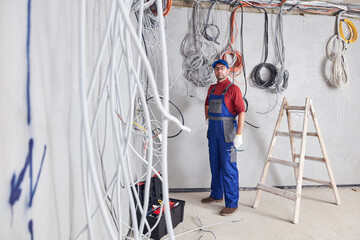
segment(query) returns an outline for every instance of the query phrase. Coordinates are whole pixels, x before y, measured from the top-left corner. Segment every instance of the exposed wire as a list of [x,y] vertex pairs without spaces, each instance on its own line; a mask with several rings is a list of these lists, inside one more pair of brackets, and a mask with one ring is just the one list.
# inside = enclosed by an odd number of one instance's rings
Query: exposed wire
[[[326,55],[329,61],[331,61],[330,71],[330,75],[329,84],[334,87],[342,87],[347,85],[348,83],[349,75],[349,71],[345,56],[346,48],[346,43],[340,39],[341,38],[337,35],[332,35],[334,36],[330,37],[326,45]],[[334,52],[334,48],[338,48],[335,50]]]
[[[92,220],[99,209],[103,217],[103,223],[110,239],[122,239],[130,234],[136,239],[148,238],[157,224],[151,227],[145,218],[148,206],[150,179],[154,172],[157,174],[155,167],[161,159],[161,165],[163,177],[159,177],[163,185],[163,199],[167,225],[172,226],[168,207],[167,180],[166,150],[167,138],[167,121],[171,119],[181,125],[180,130],[190,130],[179,123],[178,119],[169,113],[168,106],[168,62],[166,58],[165,25],[162,12],[162,1],[156,1],[161,13],[150,17],[148,8],[151,2],[140,1],[136,3],[130,1],[112,0],[109,11],[95,10],[94,12],[105,12],[107,20],[105,29],[99,32],[100,39],[98,49],[94,43],[92,58],[89,62],[86,56],[86,26],[87,22],[85,1],[81,2],[80,17],[80,69],[81,105],[83,118],[82,125],[82,173],[85,208],[87,223],[77,237],[78,238],[87,231],[89,239],[93,239]],[[154,59],[157,51],[161,53],[161,70],[164,89],[162,93],[163,103],[160,99],[154,76],[154,71],[150,64],[150,57]],[[163,119],[162,123],[151,120],[146,98],[145,89],[151,89],[152,97]],[[128,196],[129,204],[125,207],[125,211],[130,210],[131,221],[130,225],[124,222],[124,203],[120,193],[124,190]],[[144,205],[141,205],[135,183],[145,179]],[[136,159],[146,169],[145,173],[134,173],[131,167]],[[110,166],[115,166],[108,169],[110,150],[106,147],[108,140],[112,140],[113,154],[110,158],[115,160]],[[159,44],[155,45],[155,51],[149,55],[147,47],[154,42],[148,36],[159,39]],[[128,18],[131,11],[137,11],[138,27]],[[120,92],[119,84],[127,80],[129,94],[124,96],[121,92],[127,90],[123,88]],[[104,114],[105,124],[99,124],[100,114]],[[97,169],[94,164],[97,159],[102,168]],[[87,74],[85,66],[91,66],[91,73]],[[164,138],[159,142],[159,128]],[[94,4],[98,9],[105,6],[101,4]],[[93,204],[90,200],[95,197],[97,201]],[[94,95],[96,86],[98,86],[98,94]],[[96,139],[98,149],[92,144]],[[108,174],[113,175],[109,183]],[[136,212],[141,214],[139,220]],[[156,129],[149,128],[154,124]],[[154,32],[155,27],[160,34]],[[112,124],[108,124],[108,116]],[[97,25],[93,24],[94,32]],[[171,227],[168,232],[173,232]],[[132,145],[137,142],[138,146]]]
[[[218,39],[220,35],[220,31],[219,27],[215,24],[213,23],[209,23],[211,12],[211,11],[216,3],[217,3],[217,0],[215,0],[211,5],[208,11],[206,23],[203,30],[203,34],[205,38],[209,41],[214,42],[218,44],[220,43],[216,41]],[[211,30],[211,28],[213,32],[215,29],[215,36],[210,36],[208,30]]]
[[343,12],[340,12],[337,17],[336,20],[337,31],[336,34],[329,38],[326,44],[326,55],[329,61],[331,61],[330,72],[330,78],[328,82],[331,86],[336,87],[343,87],[348,84],[349,76],[349,71],[345,55],[347,48],[348,42],[343,38],[342,38],[340,29],[341,23],[341,17]]
[[278,62],[280,66],[279,69],[277,76],[275,80],[275,88],[277,92],[281,92],[283,91],[287,88],[288,84],[289,73],[288,72],[285,68],[285,47],[284,43],[283,24],[283,15],[282,11],[284,7],[280,6],[278,15],[277,15],[275,27],[275,39],[274,44],[275,52]]
[[[346,19],[341,19],[339,25],[339,33],[341,37],[345,42],[350,43],[354,43],[357,39],[358,35],[357,30],[355,26],[350,20]],[[343,21],[345,23],[349,30],[349,36],[347,37],[344,36],[342,25]]]
[[215,58],[217,54],[217,49],[214,43],[210,41],[206,40],[202,33],[204,28],[203,27],[203,18],[200,13],[200,2],[196,1],[194,4],[193,8],[191,24],[192,24],[192,32],[187,35],[183,40],[180,47],[181,53],[185,56],[185,60],[183,66],[186,71],[186,79],[193,83],[197,87],[202,87],[207,86],[215,82],[215,77],[211,65]]

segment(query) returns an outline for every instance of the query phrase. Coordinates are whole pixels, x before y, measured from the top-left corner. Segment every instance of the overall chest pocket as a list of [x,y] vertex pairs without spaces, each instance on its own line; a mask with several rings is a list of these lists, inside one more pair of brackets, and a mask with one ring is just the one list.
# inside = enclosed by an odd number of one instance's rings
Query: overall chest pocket
[[211,99],[209,102],[209,112],[212,113],[222,113],[222,103],[223,99]]

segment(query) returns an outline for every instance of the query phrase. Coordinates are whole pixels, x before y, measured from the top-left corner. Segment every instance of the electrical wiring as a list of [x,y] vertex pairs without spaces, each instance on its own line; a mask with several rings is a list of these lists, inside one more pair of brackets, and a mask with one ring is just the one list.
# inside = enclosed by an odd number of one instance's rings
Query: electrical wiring
[[[187,80],[194,84],[197,87],[202,87],[210,85],[216,81],[211,65],[215,58],[218,52],[214,41],[207,40],[204,34],[206,28],[203,28],[203,23],[199,8],[200,2],[196,1],[193,6],[192,19],[191,23],[193,32],[192,32],[185,36],[180,46],[180,51],[185,57],[183,67],[186,71],[185,75]],[[208,21],[210,13],[208,12]]]
[[[339,33],[341,37],[345,42],[350,43],[354,43],[357,39],[358,35],[357,30],[355,26],[350,20],[346,19],[341,19],[338,28],[339,26]],[[350,33],[348,37],[345,37],[343,32],[342,23],[345,22],[347,27],[348,27]]]
[[[172,1],[173,0],[166,0],[166,4],[163,10],[163,16],[167,16],[169,13],[171,9]],[[150,8],[153,14],[156,16],[158,15],[157,4],[159,3],[154,3]]]
[[283,24],[283,16],[282,12],[283,8],[279,7],[279,12],[276,19],[275,30],[274,29],[275,35],[274,46],[277,59],[280,66],[279,69],[277,76],[275,80],[275,88],[277,92],[281,92],[285,90],[287,88],[288,84],[289,73],[288,72],[285,68],[285,47],[284,43]]
[[[345,56],[346,48],[346,44],[343,40],[342,41],[338,35],[333,35],[328,41],[326,45],[326,54],[327,58],[331,61],[331,64],[330,69],[331,67],[330,75],[329,84],[334,87],[343,87],[347,85],[348,84],[349,76],[349,71]],[[336,44],[337,46],[337,51],[333,52],[333,50]]]
[[[161,10],[157,17],[149,17],[150,9],[144,10],[148,6],[141,1],[135,4],[131,1],[126,2],[112,0],[109,11],[95,10],[105,13],[106,23],[105,29],[101,31],[99,49],[95,48],[91,57],[93,61],[88,61],[86,54],[86,26],[87,22],[85,1],[81,1],[80,22],[80,69],[81,105],[83,119],[82,124],[82,177],[86,218],[87,223],[76,238],[79,238],[87,231],[89,239],[94,239],[92,220],[96,213],[100,210],[105,228],[108,233],[110,239],[121,239],[130,232],[134,239],[148,238],[156,225],[150,228],[145,216],[149,197],[149,180],[153,173],[158,171],[154,168],[161,161],[161,166],[163,177],[159,179],[163,182],[164,190],[163,203],[168,203],[166,153],[162,148],[166,148],[167,138],[158,141],[160,128],[163,135],[167,137],[167,127],[168,118],[180,125],[179,120],[170,114],[167,102],[169,85],[167,68],[166,47],[163,16]],[[148,55],[140,44],[146,40],[145,32],[154,37],[158,37],[160,43],[155,46],[152,59],[158,50],[161,54],[164,89],[162,93],[163,103],[161,102],[156,85],[154,72],[150,64]],[[155,122],[150,119],[150,111],[147,106],[145,90],[149,84],[153,100],[163,118],[163,123]],[[134,183],[140,181],[138,174],[145,179],[145,190],[144,203],[142,207]],[[105,169],[109,160],[107,143],[112,138],[113,154],[115,168]],[[133,155],[146,170],[146,174],[134,173],[131,167],[133,163]],[[134,26],[129,17],[130,11],[137,11],[139,27]],[[122,93],[126,89],[118,87],[122,81],[128,81],[128,95],[124,97]],[[123,215],[125,211],[130,210],[131,224],[125,224]],[[124,202],[120,193],[123,189],[129,197],[128,205],[124,208]],[[142,148],[133,146],[135,138],[144,144]],[[101,114],[104,114],[105,125],[99,123]],[[154,124],[158,126],[154,131],[146,130]],[[171,227],[171,219],[165,215],[167,225]],[[89,79],[85,66],[91,66]],[[141,213],[140,225],[138,221],[136,211]],[[94,164],[98,160],[101,167],[97,170]],[[107,183],[108,173],[113,176],[109,184]],[[157,28],[161,34],[155,34],[152,28]],[[180,129],[189,131],[187,127],[181,125]],[[157,5],[162,10],[161,1],[157,1]],[[135,104],[126,104],[127,108],[123,109],[123,104],[131,102]],[[96,8],[105,7],[100,4],[95,4]],[[165,212],[169,215],[169,208],[165,207]],[[109,116],[112,124],[107,124]],[[91,201],[95,197],[95,205]],[[96,142],[97,150],[93,142]],[[172,232],[172,228],[167,231]]]
[[[218,44],[217,39],[218,39],[220,35],[220,31],[219,27],[215,24],[213,23],[209,23],[211,12],[211,11],[216,3],[217,3],[217,0],[215,0],[211,5],[209,8],[208,12],[207,17],[206,23],[203,30],[203,34],[205,38],[209,41],[214,42]],[[208,32],[209,29],[215,29],[215,36],[210,36]]]
[[[99,227],[93,222],[96,215],[96,222],[105,233],[105,239],[148,239],[157,225],[150,227],[146,219],[149,195],[149,180],[155,173],[162,182],[164,191],[163,204],[170,239],[174,239],[175,235],[172,230],[168,202],[167,144],[168,138],[179,136],[182,130],[190,131],[184,124],[184,119],[178,107],[169,100],[169,90],[181,73],[172,75],[166,54],[166,45],[168,38],[165,34],[166,20],[163,16],[169,13],[172,1],[151,0],[147,1],[139,0],[109,0],[110,6],[94,3],[96,9],[92,9],[82,0],[80,4],[79,60],[82,125],[81,126],[81,172],[84,207],[84,225],[75,239],[83,238],[87,234],[88,239],[95,239]],[[217,42],[221,33],[215,22],[214,12],[207,11],[206,25],[200,10],[201,2],[194,4],[192,24],[193,30],[183,41],[181,51],[185,57],[184,66],[190,84],[197,87],[207,86],[215,81],[211,64],[220,51]],[[240,66],[246,77],[243,46],[242,45],[239,53],[234,52],[226,54],[229,59],[237,57],[242,60],[235,60],[233,68]],[[259,5],[267,4],[271,8],[281,5],[285,5],[285,1],[274,0],[270,3],[265,1],[253,2],[241,2],[242,6]],[[141,181],[145,181],[145,203],[141,205],[136,184]],[[92,24],[86,11],[92,11],[94,19],[99,12],[103,13],[97,24]],[[169,134],[169,120],[174,122],[178,132],[174,134]],[[149,95],[157,110],[148,105]],[[161,116],[156,119],[152,117],[155,111]],[[176,115],[171,114],[169,108],[175,109]],[[234,23],[234,34],[237,30],[236,21]],[[139,20],[131,19],[131,13]],[[87,44],[91,46],[91,52],[88,52]],[[95,38],[95,27],[99,38]],[[161,169],[162,177],[156,173]],[[231,47],[225,51],[235,51]],[[242,26],[239,33],[242,39]],[[245,76],[245,94],[247,87]],[[93,31],[91,36],[91,25]],[[162,86],[162,90],[157,89]]]
[[152,5],[154,4],[155,0],[151,0],[143,2],[145,1],[141,0],[137,0],[136,2],[136,0],[132,2],[131,11],[134,12],[138,12],[136,11],[142,12],[138,10],[140,9],[140,6],[141,2],[143,5],[143,9],[147,9]]
[[[251,74],[251,78],[254,85],[260,88],[268,89],[268,88],[272,87],[275,83],[275,79],[278,73],[278,69],[272,64],[266,62],[268,55],[268,16],[265,8],[258,8],[264,11],[264,39],[263,54],[264,60],[259,64],[255,66]],[[260,73],[263,68],[265,68],[270,72],[270,76],[266,79],[268,80],[263,80],[260,74]]]
[[[169,103],[176,109],[179,114],[180,115],[182,124],[185,125],[185,122],[184,117],[181,111],[173,102],[169,100]],[[172,135],[168,136],[168,138],[173,138],[179,135],[182,131],[181,128],[177,133]],[[149,105],[149,101],[153,99],[153,97],[148,98],[146,101]],[[160,96],[161,99],[164,99],[162,98],[164,97]],[[156,118],[154,114],[153,116],[155,118]]]
[[243,71],[243,60],[242,55],[239,51],[230,49],[229,50],[225,50],[221,55],[221,58],[225,60],[229,63],[230,76],[232,76],[234,80],[235,78],[235,77],[239,76]]
[[[331,61],[330,72],[330,77],[328,81],[329,85],[335,87],[343,87],[347,85],[349,80],[349,71],[345,55],[347,48],[348,41],[347,41],[341,36],[341,32],[340,30],[342,15],[345,12],[341,11],[338,15],[336,19],[337,33],[331,37],[329,39],[326,44],[326,55],[329,61]],[[337,50],[333,50],[337,48]]]
[[[183,232],[176,235],[175,236],[175,237],[179,237],[195,231],[200,230],[204,230],[204,229],[219,225],[229,223],[231,223],[240,222],[244,220],[241,218],[239,219],[234,219],[221,222],[216,222],[218,223],[211,224],[204,226],[199,227]],[[171,238],[166,238],[163,240],[168,240]]]
[[[217,237],[213,231],[207,230],[206,230],[202,228],[201,230],[200,228],[201,231],[208,232],[212,234],[214,236],[215,240],[217,240]],[[204,226],[200,218],[200,215],[197,215],[197,217],[201,225],[201,227],[205,227]],[[200,239],[203,237],[201,236],[199,239]]]
[[[224,51],[221,55],[221,58],[225,60],[229,63],[230,77],[231,75],[236,82],[235,77],[239,76],[244,70],[244,66],[243,53],[240,52],[236,50],[234,50],[233,45],[235,42],[236,36],[237,38],[238,30],[237,25],[235,19],[236,11],[241,8],[241,44],[241,48],[243,48],[242,30],[243,22],[243,6],[240,2],[240,6],[237,6],[232,13],[230,17],[230,40],[229,44],[228,49]],[[245,82],[246,80],[246,74],[244,73]],[[234,30],[235,28],[236,32],[234,34]],[[250,6],[247,3],[246,6]],[[244,94],[245,96],[246,94],[246,90]]]
[[[95,191],[99,204],[104,222],[111,237],[115,240],[115,233],[111,227],[110,222],[106,215],[105,205],[101,198],[101,190],[99,184],[94,180],[97,179],[97,174],[95,170],[94,161],[94,155],[92,151],[89,150],[94,148],[93,147],[90,134],[90,128],[88,116],[86,113],[88,104],[84,86],[86,77],[85,65],[85,31],[86,15],[85,8],[86,10],[86,5],[84,0],[80,1],[80,15],[79,22],[81,27],[81,31],[79,32],[80,46],[79,51],[80,49],[80,81],[81,107],[83,118],[82,124],[83,128],[82,134],[84,133],[83,137],[84,141],[83,142],[87,147],[87,156],[89,160],[88,163],[90,167],[90,174],[95,183],[94,186]],[[87,217],[88,225],[90,224],[89,213],[88,209],[89,205],[86,197],[88,193],[84,192],[85,204],[87,208]],[[86,184],[88,183],[84,174],[83,175],[83,181],[85,184],[83,188],[84,190],[87,188]],[[84,170],[86,165],[84,160],[82,160]],[[90,238],[92,238],[92,232],[90,229]],[[83,159],[84,159],[86,154],[82,154]],[[85,150],[85,147],[81,148]]]

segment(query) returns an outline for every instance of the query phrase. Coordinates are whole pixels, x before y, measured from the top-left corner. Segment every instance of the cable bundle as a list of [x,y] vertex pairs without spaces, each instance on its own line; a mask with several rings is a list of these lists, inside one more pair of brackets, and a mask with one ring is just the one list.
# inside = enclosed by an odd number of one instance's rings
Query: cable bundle
[[[209,23],[210,15],[211,15],[211,11],[214,6],[217,2],[217,0],[215,0],[211,5],[208,12],[206,24],[205,24],[203,32],[203,36],[209,41],[214,42],[218,44],[217,40],[220,35],[220,31],[219,27],[215,24],[213,23]],[[216,31],[214,32],[216,32],[215,36],[211,36],[208,32],[208,30],[211,30],[211,28],[213,32],[214,28]]]
[[[274,45],[276,50],[277,59],[281,66],[279,70],[275,65],[266,62],[268,55],[268,18],[267,13],[265,8],[259,8],[264,11],[264,59],[262,63],[255,66],[252,72],[251,77],[253,83],[256,87],[267,89],[271,88],[274,92],[280,92],[286,89],[287,85],[288,75],[287,71],[284,68],[284,64],[285,58],[284,51],[282,25],[282,20],[281,15],[282,17],[281,8],[277,19],[275,29],[276,34],[275,43]],[[271,73],[267,80],[263,80],[260,73],[263,68],[265,68]]]
[[[131,9],[132,12],[136,12],[140,10],[140,5],[142,4],[139,2],[144,0],[136,0],[132,2]],[[155,0],[148,0],[150,1],[145,1],[143,4],[143,9],[147,9],[152,5],[154,4]]]
[[[230,67],[229,68],[231,74],[230,74],[233,78],[240,75],[243,71],[243,60],[242,55],[240,51],[234,50],[232,48],[228,50],[226,50],[221,54],[221,58],[227,61]],[[229,57],[230,55],[230,61],[229,59],[228,55]]]
[[[232,13],[230,19],[230,42],[228,48],[221,54],[221,58],[227,61],[229,65],[230,74],[233,78],[235,81],[235,77],[239,76],[243,72],[244,68],[244,64],[243,55],[240,51],[234,50],[233,45],[236,39],[238,31],[235,19],[236,12],[240,7],[241,9],[241,26],[240,33],[241,37],[240,41],[242,53],[243,51],[243,41],[242,36],[243,36],[242,32],[243,28],[243,7],[240,3],[240,6],[236,7]],[[244,73],[245,82],[246,80],[246,74]],[[236,30],[235,35],[234,33],[234,29]]]
[[[347,85],[349,80],[349,71],[345,55],[347,48],[347,44],[355,42],[357,39],[357,31],[354,25],[350,20],[346,19],[341,19],[341,11],[337,17],[337,34],[333,35],[328,41],[326,45],[326,55],[329,61],[331,61],[331,67],[330,75],[329,84],[334,87],[343,87]],[[350,34],[345,38],[342,27],[342,22],[346,22],[345,23],[349,29]],[[338,49],[334,51],[336,45]]]
[[[334,87],[342,87],[347,85],[349,77],[349,71],[345,56],[346,48],[346,43],[338,36],[340,35],[333,35],[328,41],[326,45],[326,53],[327,57],[331,62],[331,70],[330,75],[329,84]],[[335,41],[337,46],[337,51],[333,51],[335,47]]]
[[[169,13],[171,8],[172,2],[172,0],[166,0],[166,4],[164,4],[163,12],[163,16],[167,16]],[[157,16],[157,6],[155,2],[154,4],[150,6],[150,8],[154,15]]]
[[289,73],[288,72],[285,68],[285,49],[283,35],[283,26],[282,9],[282,5],[279,10],[279,13],[276,20],[275,29],[275,40],[274,44],[275,48],[275,52],[278,62],[280,66],[277,76],[275,80],[275,87],[277,92],[281,92],[285,90],[287,88],[288,84]]
[[[184,67],[186,70],[186,78],[197,86],[199,87],[208,86],[216,81],[211,64],[214,60],[218,52],[216,47],[213,41],[209,41],[200,33],[205,33],[210,24],[206,23],[208,27],[201,31],[201,24],[199,14],[199,2],[195,2],[194,4],[192,20],[193,28],[194,33],[188,34],[183,40],[180,47],[182,54],[186,57],[184,63]],[[217,36],[213,37],[208,38],[216,42]]]
[[[358,35],[357,30],[355,26],[350,20],[346,19],[341,19],[340,23],[338,24],[339,30],[340,35],[343,40],[348,43],[354,43],[357,39]],[[344,36],[341,22],[345,22],[350,32],[349,36],[347,37]]]
[[[273,86],[274,85],[276,76],[277,76],[278,70],[273,64],[267,63],[266,62],[268,55],[268,16],[266,11],[267,10],[263,8],[259,8],[264,11],[264,18],[265,16],[264,23],[264,58],[263,62],[255,66],[251,74],[251,78],[254,85],[260,88],[269,88]],[[267,80],[263,80],[261,77],[260,73],[261,71],[264,67],[270,71],[270,76]]]

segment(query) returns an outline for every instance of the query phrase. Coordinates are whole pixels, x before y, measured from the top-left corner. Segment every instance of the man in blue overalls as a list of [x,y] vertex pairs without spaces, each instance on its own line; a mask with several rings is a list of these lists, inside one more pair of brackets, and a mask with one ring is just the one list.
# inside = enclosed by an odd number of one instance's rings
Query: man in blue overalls
[[[228,63],[224,60],[220,59],[213,63],[214,72],[217,79],[217,83],[210,86],[205,103],[205,114],[208,125],[208,130],[207,134],[208,140],[211,172],[212,176],[211,183],[211,192],[210,196],[200,201],[205,204],[222,201],[225,194],[225,208],[219,213],[224,216],[229,216],[236,212],[238,208],[239,192],[239,187],[238,172],[236,160],[237,153],[235,149],[239,148],[242,143],[242,135],[245,119],[245,107],[241,92],[239,87],[229,81],[228,77],[229,71]],[[236,116],[238,116],[238,122],[236,122]]]

